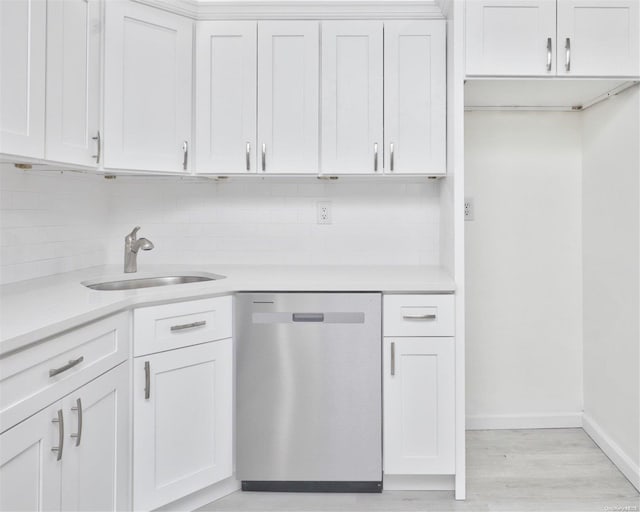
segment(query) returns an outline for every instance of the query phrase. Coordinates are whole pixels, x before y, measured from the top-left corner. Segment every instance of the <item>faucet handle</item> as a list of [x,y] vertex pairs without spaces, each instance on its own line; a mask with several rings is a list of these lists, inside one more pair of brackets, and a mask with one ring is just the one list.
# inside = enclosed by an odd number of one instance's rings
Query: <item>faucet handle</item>
[[127,235],[128,239],[129,237],[132,239],[136,239],[137,233],[140,229],[140,226],[135,226],[129,235]]

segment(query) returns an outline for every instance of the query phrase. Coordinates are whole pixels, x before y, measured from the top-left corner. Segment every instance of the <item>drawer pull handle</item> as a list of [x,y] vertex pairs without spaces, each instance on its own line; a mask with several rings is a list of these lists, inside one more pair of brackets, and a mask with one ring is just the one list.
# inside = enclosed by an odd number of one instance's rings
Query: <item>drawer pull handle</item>
[[179,331],[187,329],[195,328],[205,326],[206,324],[206,320],[201,320],[203,321],[198,321],[190,323],[171,326],[170,330],[173,332],[174,331]]
[[292,313],[292,322],[324,322],[324,313]]
[[64,440],[64,429],[63,412],[61,408],[57,412],[57,418],[53,419],[51,423],[58,423],[59,432],[58,433],[58,447],[52,447],[51,450],[53,452],[57,452],[56,460],[59,461],[61,460],[63,452]]
[[408,319],[420,319],[435,320],[438,316],[434,313],[429,313],[425,314],[403,314],[403,318]]
[[50,369],[49,372],[49,376],[50,378],[66,371],[70,369],[84,361],[84,357],[82,356],[74,360],[71,360],[66,364],[58,368]]
[[78,424],[78,432],[74,434],[69,435],[76,440],[75,446],[80,446],[83,425],[82,406],[81,400],[79,397],[76,402],[77,405],[71,408],[71,411],[77,411],[78,419],[77,426]]
[[391,349],[390,372],[391,376],[395,376],[395,342],[391,342]]
[[144,362],[145,380],[144,397],[147,401],[150,397],[150,365],[149,361]]

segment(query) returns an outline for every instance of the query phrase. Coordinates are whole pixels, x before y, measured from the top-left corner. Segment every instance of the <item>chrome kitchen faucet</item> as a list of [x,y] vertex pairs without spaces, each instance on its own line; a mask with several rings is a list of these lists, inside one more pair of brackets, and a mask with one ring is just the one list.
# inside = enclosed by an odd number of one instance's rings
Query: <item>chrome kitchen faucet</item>
[[137,239],[137,233],[141,226],[136,226],[125,238],[125,240],[124,273],[132,273],[137,272],[137,254],[140,249],[145,250],[150,250],[154,248],[154,244],[149,240],[145,238]]

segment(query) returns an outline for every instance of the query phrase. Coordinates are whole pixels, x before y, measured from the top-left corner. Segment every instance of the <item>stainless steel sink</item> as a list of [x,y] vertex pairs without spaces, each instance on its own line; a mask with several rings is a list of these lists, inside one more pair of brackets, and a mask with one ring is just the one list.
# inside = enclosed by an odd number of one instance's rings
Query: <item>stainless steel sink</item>
[[109,291],[137,289],[161,286],[202,282],[223,279],[225,276],[207,273],[195,273],[191,274],[153,276],[149,277],[137,277],[129,279],[112,280],[104,281],[87,281],[81,283],[85,286],[95,290]]

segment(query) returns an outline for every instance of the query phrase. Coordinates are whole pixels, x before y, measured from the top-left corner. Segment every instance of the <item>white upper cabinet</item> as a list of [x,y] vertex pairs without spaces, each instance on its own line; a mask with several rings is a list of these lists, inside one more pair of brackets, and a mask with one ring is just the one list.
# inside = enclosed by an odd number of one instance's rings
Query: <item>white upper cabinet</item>
[[47,4],[47,21],[46,142],[45,159],[55,161],[90,166],[99,164],[101,145],[99,138],[102,43],[102,0],[75,1],[59,0],[49,0]]
[[195,167],[199,173],[245,173],[256,172],[257,72],[257,23],[253,21],[211,21],[197,23],[196,48],[195,150],[196,154]]
[[258,166],[259,172],[288,173],[318,173],[319,167],[319,21],[293,21],[262,21],[258,23]]
[[556,47],[556,11],[555,0],[474,0],[466,2],[466,75],[489,75],[540,76],[555,75],[556,67],[555,51]]
[[385,171],[394,174],[446,174],[446,23],[439,20],[424,21],[401,21],[385,23],[384,74],[385,152]]
[[104,161],[105,168],[164,171],[174,172],[188,169],[191,135],[193,22],[187,18],[131,1],[106,2]]
[[557,33],[558,37],[558,75],[567,76],[597,76],[604,75],[637,77],[640,73],[640,2],[633,0],[562,0],[557,3],[558,13]]
[[322,23],[322,172],[332,174],[343,173],[370,173],[383,171],[383,23],[379,21],[328,21]]
[[446,170],[446,103],[445,21],[388,22],[370,21],[331,21],[322,23],[322,172],[330,174],[444,174]]
[[466,5],[466,75],[471,76],[564,76],[587,77],[614,76],[636,76],[640,73],[639,5],[637,0],[514,0],[467,0]]
[[46,0],[1,0],[0,5],[0,153],[11,154],[37,158],[44,158],[46,41]]

